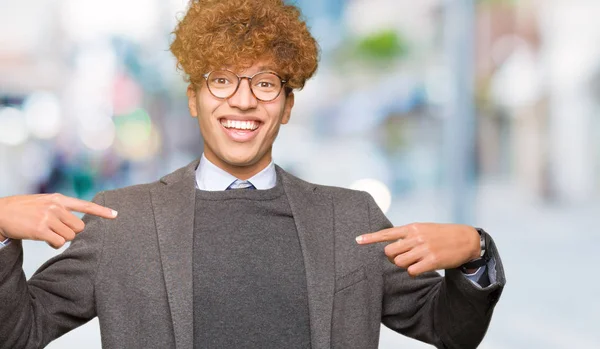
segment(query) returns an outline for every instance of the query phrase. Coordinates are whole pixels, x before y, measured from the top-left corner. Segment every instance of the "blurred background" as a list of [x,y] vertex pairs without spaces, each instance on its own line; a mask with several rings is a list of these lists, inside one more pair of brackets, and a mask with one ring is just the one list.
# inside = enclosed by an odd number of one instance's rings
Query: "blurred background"
[[[296,175],[317,183],[356,188],[370,192],[395,225],[426,221],[466,223],[483,227],[492,234],[501,253],[509,281],[481,348],[599,348],[600,283],[595,277],[598,262],[597,226],[600,198],[600,0],[417,0],[297,0],[323,52],[318,73],[297,96],[291,123],[282,127],[274,149],[275,162]],[[188,5],[186,0],[0,0],[0,196],[55,192],[90,200],[97,191],[153,181],[201,156],[202,142],[196,122],[188,113],[183,80],[168,49],[172,30]],[[100,348],[99,323],[95,320],[53,342],[48,348]],[[43,243],[25,242],[25,269],[28,276],[56,252]],[[380,348],[425,348],[430,347],[383,329]]]

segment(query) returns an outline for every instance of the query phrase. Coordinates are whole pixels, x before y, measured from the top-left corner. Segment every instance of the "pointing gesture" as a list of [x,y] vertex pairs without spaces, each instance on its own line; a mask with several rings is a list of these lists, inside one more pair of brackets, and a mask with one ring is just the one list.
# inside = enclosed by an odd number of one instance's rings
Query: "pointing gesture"
[[0,198],[0,242],[6,238],[46,241],[49,245],[55,248],[60,248],[68,241],[73,240],[78,232],[84,231],[85,223],[71,212],[74,211],[111,219],[116,217],[117,212],[94,203],[65,196],[61,194],[41,194],[39,195],[25,195]]
[[381,242],[392,242],[385,247],[385,253],[390,261],[399,267],[407,269],[409,275],[416,276],[425,272],[441,269],[455,268],[480,256],[480,238],[476,229],[470,226],[454,224],[414,223],[408,225],[386,229],[373,233],[361,235],[355,239],[360,244],[369,244]]

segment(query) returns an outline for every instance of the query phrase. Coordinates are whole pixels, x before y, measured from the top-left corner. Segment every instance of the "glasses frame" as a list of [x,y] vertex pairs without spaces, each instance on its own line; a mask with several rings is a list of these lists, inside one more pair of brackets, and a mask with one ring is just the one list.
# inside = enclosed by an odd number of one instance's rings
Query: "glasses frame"
[[[242,79],[247,79],[248,81],[250,90],[252,94],[258,101],[265,102],[269,102],[274,100],[278,98],[282,91],[287,80],[282,79],[280,75],[272,71],[264,71],[258,72],[251,76],[241,76],[234,72],[225,68],[220,70],[214,70],[207,73],[203,75],[206,82],[206,85],[211,95],[218,99],[225,100],[230,98],[237,93],[241,84]],[[269,73],[274,75],[278,77],[281,82],[281,86],[277,94],[271,99],[267,100],[259,98],[256,96],[252,87],[252,80],[255,76],[265,73]],[[214,94],[209,85],[208,78],[214,72],[229,72],[236,76],[238,79],[237,85],[235,89],[229,96],[225,97],[219,97]]]

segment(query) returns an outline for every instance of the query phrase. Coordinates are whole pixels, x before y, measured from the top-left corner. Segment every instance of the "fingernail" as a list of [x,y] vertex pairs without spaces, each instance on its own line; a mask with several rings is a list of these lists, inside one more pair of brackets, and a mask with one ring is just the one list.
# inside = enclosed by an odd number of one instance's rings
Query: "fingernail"
[[118,213],[116,210],[111,210],[113,218],[116,217],[117,217]]
[[360,242],[361,244],[363,240],[363,236],[359,236],[355,238],[356,242],[360,244]]

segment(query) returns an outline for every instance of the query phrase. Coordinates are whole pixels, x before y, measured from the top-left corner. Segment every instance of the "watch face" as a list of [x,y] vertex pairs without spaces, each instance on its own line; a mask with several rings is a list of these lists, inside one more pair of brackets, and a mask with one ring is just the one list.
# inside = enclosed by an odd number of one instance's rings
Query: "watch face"
[[482,258],[486,253],[486,245],[484,232],[482,229],[478,228],[476,228],[476,229],[480,235],[480,246],[481,250],[480,255]]

